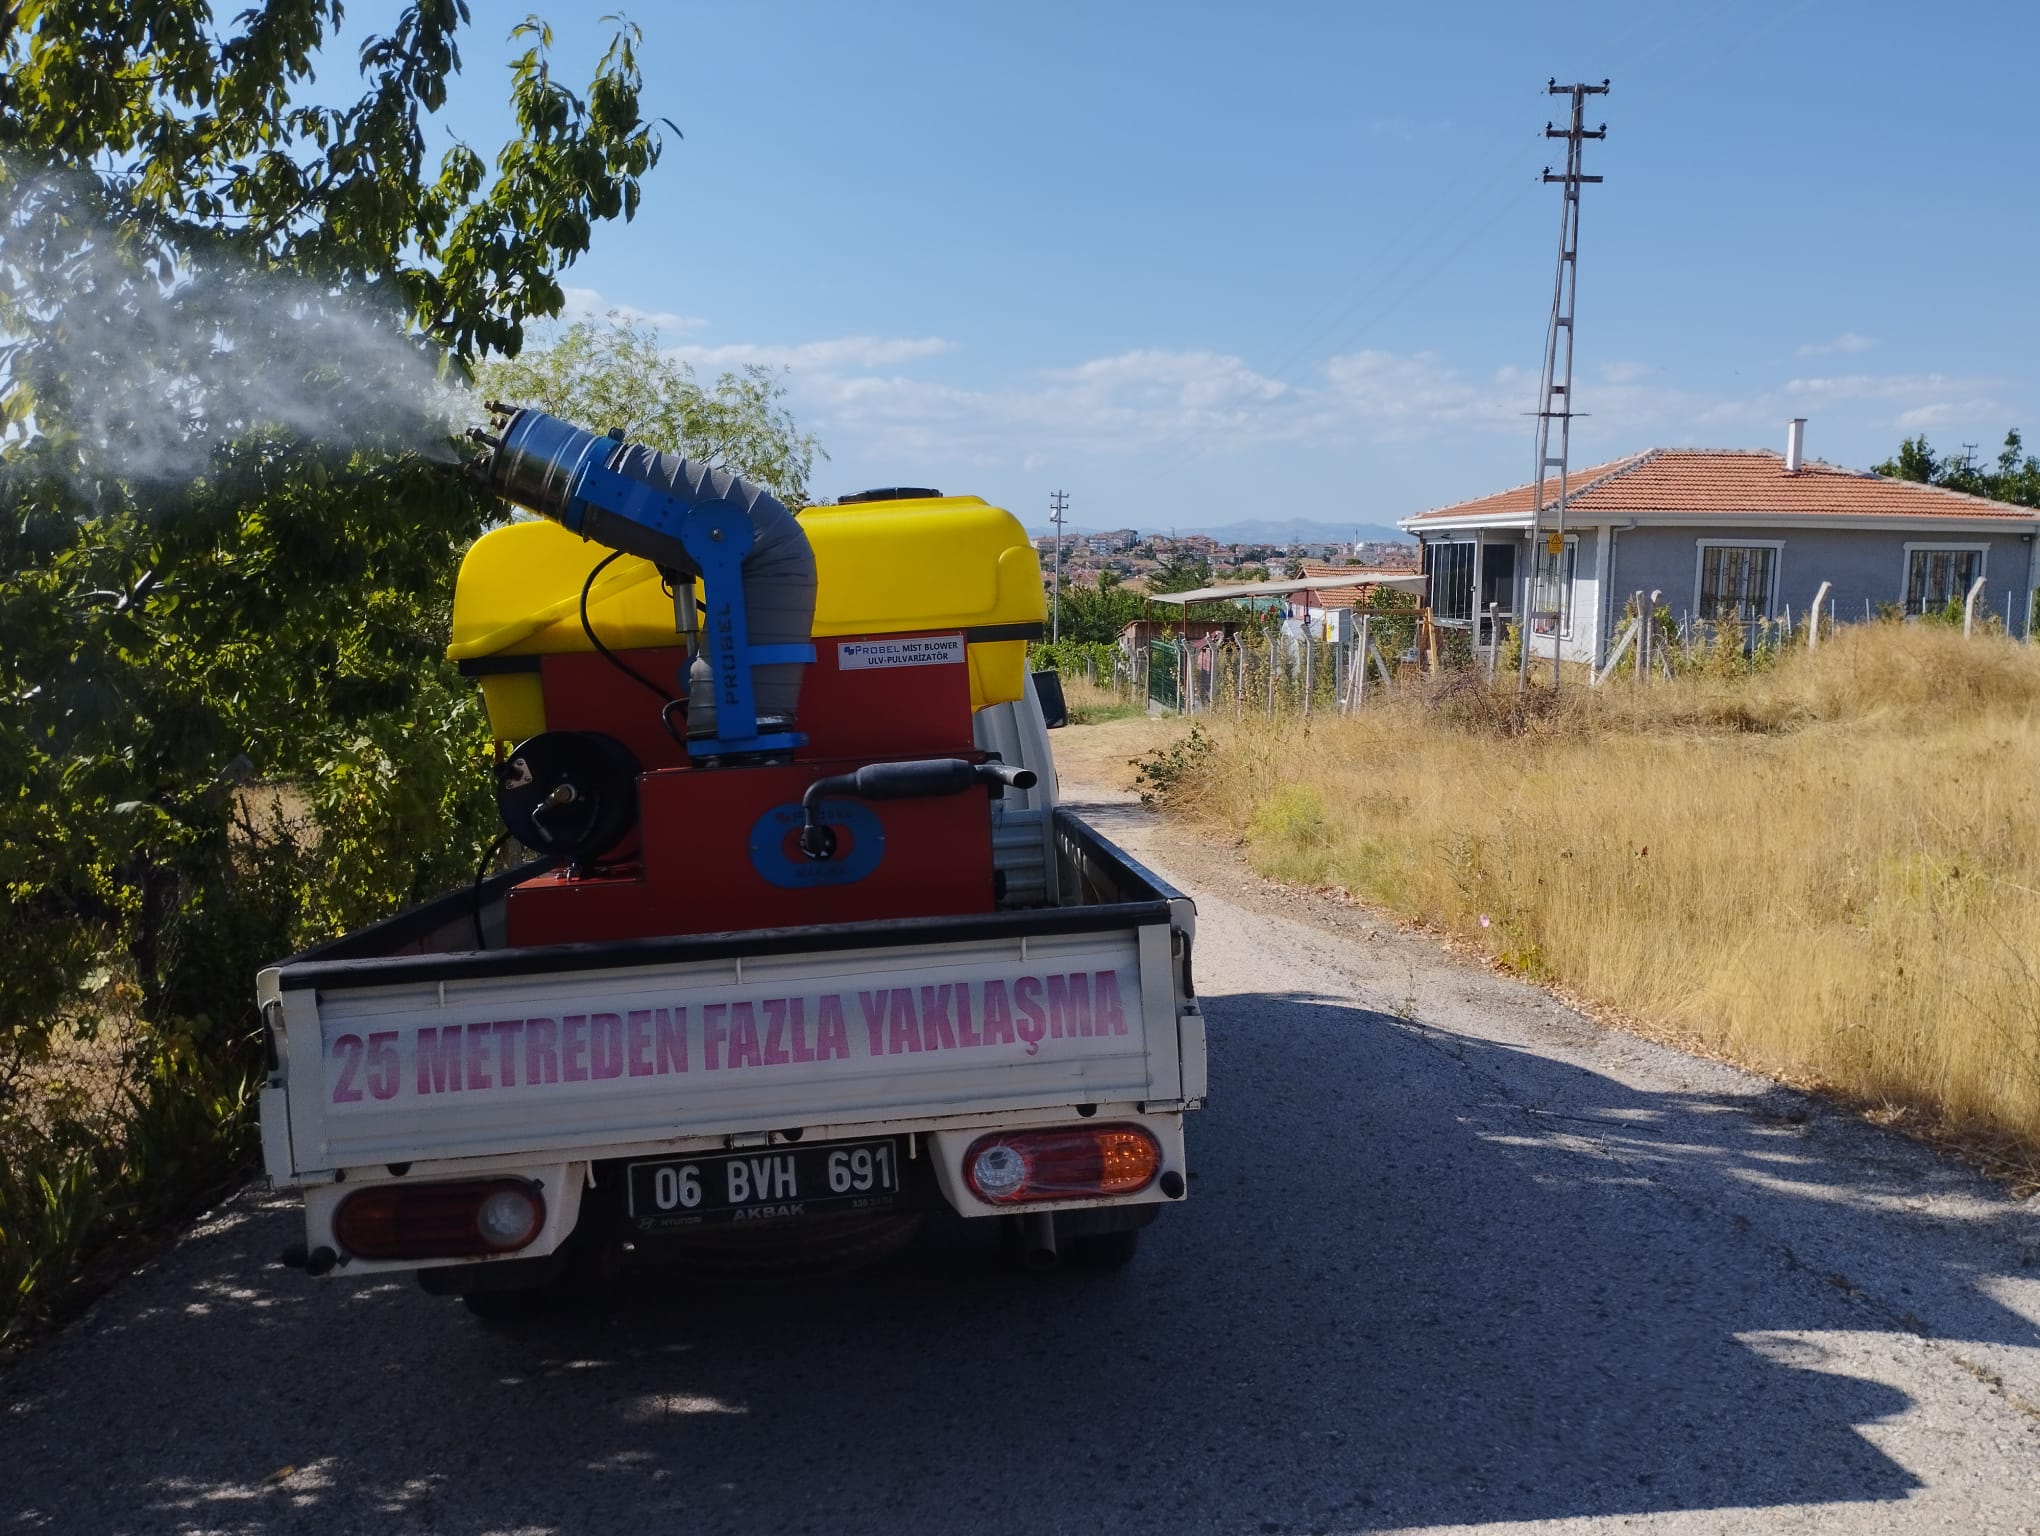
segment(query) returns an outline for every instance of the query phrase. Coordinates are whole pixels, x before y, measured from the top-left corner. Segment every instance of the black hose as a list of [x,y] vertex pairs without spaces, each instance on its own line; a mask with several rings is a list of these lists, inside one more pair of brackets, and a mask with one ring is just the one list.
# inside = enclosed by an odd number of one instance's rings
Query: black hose
[[483,855],[477,869],[472,890],[472,913],[476,950],[483,950],[487,948],[482,925],[482,890],[489,867],[512,836],[506,830],[493,841]]
[[588,603],[593,584],[601,572],[626,552],[618,550],[608,555],[591,569],[581,591],[579,602],[580,624],[593,649],[611,664],[649,690],[660,700],[662,708],[681,701],[673,692],[638,671],[609,649],[594,632],[589,616]]
[[955,757],[869,764],[850,773],[813,780],[803,795],[803,825],[798,844],[809,859],[826,860],[834,855],[838,843],[833,830],[820,820],[824,797],[845,796],[871,800],[939,797],[960,793],[978,785],[1031,789],[1037,781],[1034,771],[994,760],[977,763]]

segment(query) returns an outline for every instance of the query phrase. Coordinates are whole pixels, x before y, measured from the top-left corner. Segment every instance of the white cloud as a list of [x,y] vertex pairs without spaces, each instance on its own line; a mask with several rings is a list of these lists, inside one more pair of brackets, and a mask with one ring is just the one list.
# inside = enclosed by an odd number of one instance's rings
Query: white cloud
[[1833,377],[1797,378],[1786,381],[1784,392],[1796,401],[1810,401],[1818,405],[1870,402],[1900,407],[1888,420],[1893,427],[1915,429],[1952,420],[1972,420],[2003,416],[2006,410],[1992,393],[2003,385],[2002,380],[1967,378],[1932,373],[1924,374],[1857,374]]
[[1777,413],[1767,395],[1756,399],[1723,400],[1701,405],[1692,413],[1691,421],[1697,426],[1737,425],[1766,418]]
[[1938,373],[1924,374],[1854,374],[1841,376],[1792,378],[1782,386],[1787,394],[1817,400],[1884,400],[1966,386],[1966,382]]
[[1291,435],[1299,401],[1293,386],[1259,373],[1236,356],[1200,351],[1142,349],[1095,359],[1044,375],[1040,384],[1003,392],[997,407],[1019,419],[1108,450],[1112,443],[1238,446]]
[[[706,369],[759,361],[786,365],[790,400],[798,417],[831,445],[855,441],[862,455],[916,462],[945,457],[980,466],[1035,467],[1073,454],[1116,459],[1160,450],[1198,458],[1291,445],[1432,441],[1450,434],[1529,438],[1537,388],[1534,374],[1515,366],[1469,377],[1437,354],[1365,350],[1328,359],[1315,378],[1295,384],[1258,371],[1239,356],[1207,350],[1143,347],[978,387],[921,377],[907,364],[951,350],[947,342],[846,338],[823,342],[722,347],[682,346],[673,355]],[[1581,386],[1582,407],[1593,413],[1594,437],[1636,433],[1655,423],[1658,438],[1683,434],[1705,401],[1648,379],[1663,372],[1651,364],[1617,362],[1597,371],[1598,382]]]
[[797,371],[828,371],[882,367],[928,358],[954,350],[955,343],[938,337],[912,338],[885,338],[870,336],[851,336],[791,345],[740,343],[713,346],[685,345],[672,349],[673,357],[710,371],[755,365]]
[[1073,368],[1053,371],[1049,376],[1097,396],[1124,387],[1151,399],[1173,398],[1187,405],[1210,406],[1235,397],[1270,401],[1291,392],[1289,385],[1253,371],[1238,357],[1201,351],[1179,352],[1162,349],[1141,349],[1085,362]]
[[1517,369],[1504,369],[1482,384],[1469,381],[1435,353],[1398,354],[1372,349],[1331,358],[1324,366],[1335,417],[1344,417],[1344,427],[1373,427],[1379,434],[1401,438],[1426,435],[1450,427],[1470,426],[1489,431],[1528,431],[1527,414],[1535,409],[1535,383]]
[[1239,447],[1302,434],[1307,425],[1298,390],[1249,369],[1240,358],[1207,352],[1149,349],[1102,357],[984,388],[965,387],[893,372],[862,374],[828,369],[794,370],[787,383],[797,411],[829,441],[853,438],[869,453],[918,458],[947,454],[985,465],[1043,462],[1078,451],[1104,456],[1168,447],[1183,450]]
[[1956,406],[1950,402],[1939,402],[1903,411],[1896,419],[1897,425],[1907,428],[1919,428],[1944,422],[1956,415]]
[[[1339,355],[1292,379],[1277,378],[1232,353],[1196,348],[1140,347],[1032,371],[994,372],[946,338],[855,335],[800,342],[680,344],[670,354],[708,373],[752,363],[785,368],[790,408],[838,456],[863,466],[947,466],[950,474],[1024,472],[1074,460],[1177,465],[1256,455],[1269,462],[1314,450],[1422,444],[1426,460],[1442,452],[1490,457],[1519,439],[1527,459],[1538,385],[1535,370],[1517,365],[1481,372],[1462,370],[1438,352],[1367,349]],[[1815,415],[1837,435],[1873,428],[1877,433],[1999,414],[1989,393],[2000,382],[1938,374],[1841,374],[1752,381],[1749,393],[1733,396],[1684,387],[1660,364],[1636,358],[1582,366],[1572,438],[1576,463],[1656,445],[1735,447],[1781,437],[1785,415]]]
[[1802,345],[1797,350],[1797,355],[1804,357],[1860,353],[1871,349],[1877,345],[1875,340],[1853,332],[1846,331],[1829,342]]
[[636,324],[645,324],[663,332],[683,332],[701,329],[708,323],[705,319],[671,312],[647,310],[633,305],[608,300],[596,289],[570,287],[563,289],[564,302],[561,319],[570,324],[578,321],[607,318],[612,315]]
[[[1447,431],[1478,431],[1503,436],[1522,435],[1527,443],[1533,431],[1539,378],[1525,367],[1507,366],[1480,380],[1469,379],[1434,353],[1396,354],[1368,351],[1332,359],[1326,366],[1327,379],[1346,413],[1345,428],[1371,428],[1370,436],[1394,440],[1432,437]],[[1659,381],[1665,370],[1644,362],[1616,361],[1593,368],[1575,382],[1575,400],[1580,413],[1572,429],[1576,440],[1608,442],[1649,434],[1654,441],[1685,432],[1710,403],[1691,392]]]

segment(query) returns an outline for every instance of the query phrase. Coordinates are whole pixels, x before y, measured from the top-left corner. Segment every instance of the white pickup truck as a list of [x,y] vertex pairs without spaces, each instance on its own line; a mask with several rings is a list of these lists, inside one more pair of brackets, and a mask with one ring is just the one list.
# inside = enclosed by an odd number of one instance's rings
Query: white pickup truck
[[1030,1260],[1110,1267],[1131,1258],[1139,1229],[1188,1191],[1181,1116],[1206,1096],[1205,1035],[1191,980],[1193,904],[1056,803],[1042,709],[1034,694],[980,714],[980,735],[1037,778],[994,805],[995,839],[1039,850],[1047,902],[974,915],[502,948],[504,893],[528,872],[515,870],[287,959],[258,975],[270,1055],[260,1109],[265,1166],[276,1187],[303,1192],[307,1236],[288,1258],[315,1274],[375,1275],[417,1269],[428,1291],[465,1296],[476,1310],[637,1248],[745,1264],[888,1249],[934,1209],[1007,1222]]

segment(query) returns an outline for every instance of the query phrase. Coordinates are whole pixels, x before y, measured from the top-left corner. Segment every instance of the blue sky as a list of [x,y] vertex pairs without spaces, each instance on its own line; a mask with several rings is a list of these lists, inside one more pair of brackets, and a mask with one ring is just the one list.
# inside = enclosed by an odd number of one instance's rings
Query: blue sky
[[[1069,491],[1073,527],[1192,528],[1255,516],[1375,524],[1529,478],[1535,387],[1555,257],[1559,194],[1537,175],[1564,147],[1544,141],[1547,77],[1614,81],[1591,109],[1610,137],[1590,147],[1581,249],[1575,464],[1658,445],[1782,447],[1787,417],[1807,415],[1810,455],[1867,468],[1912,432],[1994,453],[2008,425],[2040,440],[2040,198],[2034,197],[2040,5],[1819,0],[1533,4],[759,4],[641,7],[647,111],[679,124],[634,224],[606,227],[568,278],[577,312],[646,315],[702,373],[753,360],[785,368],[791,406],[827,449],[818,494],[907,482],[984,495],[1038,523],[1053,488]],[[481,1],[446,125],[487,152],[503,138],[505,33],[527,7]],[[603,33],[552,6],[562,74],[584,80]]]

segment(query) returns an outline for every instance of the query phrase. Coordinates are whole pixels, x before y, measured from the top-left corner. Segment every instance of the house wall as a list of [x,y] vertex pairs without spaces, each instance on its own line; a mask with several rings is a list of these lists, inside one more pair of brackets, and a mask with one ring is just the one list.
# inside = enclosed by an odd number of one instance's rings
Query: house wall
[[[2004,619],[2011,595],[2011,633],[2025,636],[2031,603],[2033,545],[2022,542],[2016,533],[1939,532],[1915,524],[1883,530],[1826,529],[1753,525],[1745,528],[1644,527],[1612,529],[1612,605],[1618,630],[1620,609],[1634,591],[1656,589],[1676,620],[1695,614],[1701,540],[1778,542],[1777,612],[1803,617],[1823,580],[1832,584],[1829,596],[1838,622],[1859,622],[1884,604],[1902,601],[1907,571],[1906,545],[1984,545],[1986,585],[1978,606]],[[1581,574],[1584,580],[1586,549],[1583,540]]]
[[[1605,557],[1603,530],[1593,525],[1577,525],[1568,530],[1568,541],[1577,543],[1570,627],[1561,638],[1561,653],[1567,661],[1593,662],[1598,655],[1607,619],[1603,604]],[[1514,550],[1514,577],[1505,608],[1512,622],[1527,610],[1530,584],[1536,569],[1536,552],[1529,538],[1520,532],[1484,530],[1479,532],[1419,535],[1421,545],[1474,544],[1478,551],[1472,573],[1473,592],[1469,594],[1476,615],[1484,611],[1477,600],[1495,548],[1506,546]],[[1533,635],[1533,657],[1549,659],[1553,645],[1548,634]],[[1422,599],[1429,602],[1428,589]]]
[[1603,617],[1602,595],[1606,588],[1604,546],[1600,528],[1582,527],[1576,530],[1577,556],[1572,597],[1572,617],[1567,653],[1581,659],[1591,660],[1599,655]]
[[[1606,544],[1601,527],[1575,524],[1568,528],[1567,541],[1576,545],[1569,627],[1561,637],[1560,650],[1564,660],[1592,663],[1599,657],[1607,621],[1604,599],[1606,589]],[[1529,610],[1530,592],[1542,546],[1518,536],[1510,540],[1516,547],[1516,577],[1514,585],[1514,611],[1519,615]],[[1532,659],[1548,662],[1552,652],[1552,640],[1548,633],[1532,633]],[[1619,622],[1620,605],[1615,611]],[[1501,542],[1490,535],[1490,542]]]
[[1354,631],[1354,614],[1350,608],[1325,609],[1314,606],[1305,612],[1293,607],[1283,620],[1283,633],[1299,639],[1307,636],[1320,641],[1346,642]]

